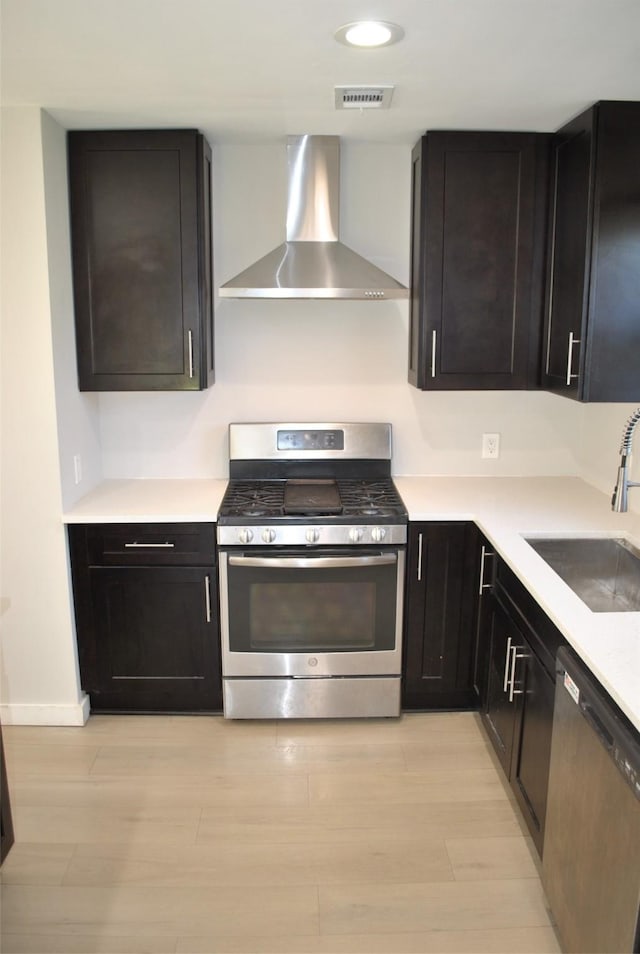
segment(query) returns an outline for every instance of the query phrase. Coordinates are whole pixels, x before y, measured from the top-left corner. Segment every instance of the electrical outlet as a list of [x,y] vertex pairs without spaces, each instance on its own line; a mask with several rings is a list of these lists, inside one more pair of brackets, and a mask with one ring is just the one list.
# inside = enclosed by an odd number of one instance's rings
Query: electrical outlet
[[75,484],[77,485],[81,482],[82,478],[82,463],[80,454],[76,454],[73,458],[74,476]]
[[497,459],[500,454],[500,435],[497,433],[484,433],[482,437],[482,458],[489,459]]

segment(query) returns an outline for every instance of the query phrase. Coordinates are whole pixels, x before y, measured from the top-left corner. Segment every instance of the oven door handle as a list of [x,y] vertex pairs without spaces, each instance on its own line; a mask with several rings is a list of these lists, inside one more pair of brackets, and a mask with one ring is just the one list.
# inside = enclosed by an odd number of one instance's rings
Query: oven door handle
[[295,557],[261,557],[229,555],[228,562],[232,566],[239,566],[269,568],[339,568],[358,567],[397,564],[397,557],[395,553],[387,553],[374,556],[336,557],[313,557],[309,558]]

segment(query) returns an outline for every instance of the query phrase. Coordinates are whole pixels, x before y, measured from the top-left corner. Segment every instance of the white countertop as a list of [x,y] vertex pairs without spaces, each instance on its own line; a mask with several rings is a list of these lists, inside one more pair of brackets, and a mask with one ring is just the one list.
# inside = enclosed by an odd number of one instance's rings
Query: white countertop
[[[612,513],[609,497],[577,478],[393,477],[412,520],[474,521],[636,727],[640,731],[640,613],[595,613],[590,611],[523,539],[523,535],[623,535],[640,545],[640,515]],[[63,517],[66,523],[214,521],[227,483],[225,479],[175,480],[107,480],[84,497]]]
[[216,522],[218,509],[227,485],[227,479],[111,479],[103,482],[76,503],[63,517],[65,523],[193,522]]

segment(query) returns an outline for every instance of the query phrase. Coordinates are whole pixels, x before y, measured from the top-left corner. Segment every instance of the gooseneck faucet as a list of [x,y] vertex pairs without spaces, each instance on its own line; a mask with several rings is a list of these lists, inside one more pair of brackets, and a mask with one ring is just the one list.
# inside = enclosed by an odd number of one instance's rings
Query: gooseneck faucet
[[640,421],[640,406],[628,420],[624,430],[620,450],[620,463],[618,468],[617,479],[612,498],[612,510],[619,512],[626,512],[628,508],[628,488],[640,486],[640,482],[629,480],[629,471],[631,459],[631,451],[634,432],[637,425]]

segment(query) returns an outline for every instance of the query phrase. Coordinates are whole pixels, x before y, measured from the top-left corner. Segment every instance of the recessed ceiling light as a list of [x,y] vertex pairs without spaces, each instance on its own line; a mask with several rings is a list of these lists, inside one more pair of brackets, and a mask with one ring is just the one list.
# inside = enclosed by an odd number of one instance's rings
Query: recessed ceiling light
[[390,22],[372,21],[357,21],[343,25],[334,34],[336,40],[347,45],[365,48],[372,48],[389,45],[398,41],[404,36],[404,30],[399,26]]

